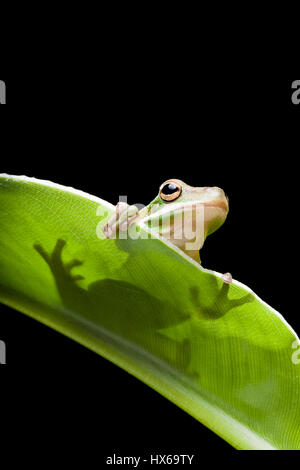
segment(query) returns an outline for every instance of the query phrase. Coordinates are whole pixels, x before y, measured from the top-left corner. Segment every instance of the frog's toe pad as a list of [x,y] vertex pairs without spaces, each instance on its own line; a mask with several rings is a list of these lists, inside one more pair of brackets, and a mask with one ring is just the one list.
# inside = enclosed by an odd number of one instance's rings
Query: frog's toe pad
[[112,216],[116,219],[114,220],[118,220],[121,214],[125,212],[129,207],[130,206],[126,203],[121,201],[119,201],[116,206],[116,211],[115,216]]
[[223,274],[222,278],[223,282],[227,284],[231,284],[233,279],[232,280],[232,276],[231,273],[227,273]]

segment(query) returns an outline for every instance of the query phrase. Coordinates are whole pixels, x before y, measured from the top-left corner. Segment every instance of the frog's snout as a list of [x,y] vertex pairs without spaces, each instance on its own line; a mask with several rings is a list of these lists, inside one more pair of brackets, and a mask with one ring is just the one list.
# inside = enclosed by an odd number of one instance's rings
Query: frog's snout
[[208,187],[207,189],[206,187],[206,192],[211,203],[217,207],[224,210],[226,212],[228,212],[229,208],[229,199],[224,190],[218,187]]
[[227,195],[224,191],[224,190],[218,187],[208,187],[206,188],[205,188],[211,198],[222,199],[226,199],[228,203],[229,201],[229,199]]

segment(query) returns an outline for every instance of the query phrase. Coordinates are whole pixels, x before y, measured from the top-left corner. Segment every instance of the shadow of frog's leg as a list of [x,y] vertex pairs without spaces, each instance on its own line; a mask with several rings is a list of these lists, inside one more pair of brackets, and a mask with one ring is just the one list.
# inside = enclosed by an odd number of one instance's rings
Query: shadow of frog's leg
[[74,259],[66,263],[63,262],[62,257],[62,251],[66,244],[66,241],[62,239],[58,239],[52,253],[48,254],[41,244],[37,243],[33,245],[34,249],[39,253],[49,266],[55,278],[63,278],[68,279],[73,281],[85,279],[80,275],[72,275],[71,271],[74,267],[79,266],[83,264],[79,259]]
[[74,259],[64,265],[65,267],[66,272],[71,276],[74,281],[78,280],[82,280],[85,278],[81,275],[77,274],[78,275],[73,275],[71,274],[71,270],[75,267],[80,266],[84,263],[83,262],[77,259]]
[[51,259],[49,255],[45,250],[42,245],[36,243],[36,244],[33,245],[34,248],[41,256],[46,262],[50,267],[51,261]]
[[251,293],[247,293],[247,294],[238,299],[229,299],[228,297],[229,289],[230,285],[225,283],[224,283],[217,297],[216,302],[221,308],[225,314],[226,313],[227,313],[234,308],[243,305],[247,303],[251,303],[254,299],[254,297]]
[[66,244],[66,240],[58,239],[52,253],[48,254],[41,244],[34,244],[34,248],[46,262],[51,270],[59,293],[64,305],[69,308],[73,312],[79,312],[83,315],[86,315],[86,312],[91,310],[90,302],[89,301],[86,290],[79,286],[75,281],[84,279],[84,277],[80,275],[72,275],[72,269],[83,264],[79,259],[73,259],[66,263],[63,262],[62,257],[62,251]]
[[59,267],[63,267],[62,256],[62,251],[65,245],[66,245],[66,241],[62,239],[58,239],[54,248],[53,252],[50,254],[48,254],[41,244],[37,243],[33,245],[34,249],[39,253],[49,266],[52,270],[56,269]]

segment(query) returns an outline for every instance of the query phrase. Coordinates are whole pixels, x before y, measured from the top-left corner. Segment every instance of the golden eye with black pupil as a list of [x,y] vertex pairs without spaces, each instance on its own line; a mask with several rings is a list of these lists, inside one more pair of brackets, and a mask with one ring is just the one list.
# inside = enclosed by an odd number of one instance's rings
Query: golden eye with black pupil
[[163,201],[170,202],[175,200],[178,199],[181,194],[182,190],[182,187],[176,182],[172,181],[168,181],[161,186],[160,191],[160,196]]

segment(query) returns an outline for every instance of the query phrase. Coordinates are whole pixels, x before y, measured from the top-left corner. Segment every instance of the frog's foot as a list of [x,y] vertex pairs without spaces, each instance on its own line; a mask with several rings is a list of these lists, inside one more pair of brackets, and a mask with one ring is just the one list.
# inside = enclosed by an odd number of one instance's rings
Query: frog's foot
[[139,212],[138,208],[134,205],[130,206],[126,203],[122,202],[119,202],[116,207],[116,212],[111,217],[105,225],[104,225],[102,229],[106,238],[116,238],[119,231],[127,231],[129,227],[132,223],[136,221]]
[[232,276],[231,273],[227,273],[223,274],[222,278],[223,282],[227,284],[231,284],[233,279],[232,280]]
[[62,262],[62,252],[66,244],[66,240],[58,239],[52,253],[48,253],[41,244],[35,243],[33,246],[35,250],[39,253],[49,266],[51,270],[57,277],[62,278],[68,279],[72,281],[76,281],[84,279],[84,277],[78,274],[72,274],[71,272],[73,268],[79,266],[83,264],[79,259],[74,259],[66,263]]
[[77,259],[74,259],[69,262],[64,264],[64,267],[67,274],[71,279],[73,281],[83,280],[84,278],[82,275],[78,274],[72,274],[71,270],[75,267],[80,266],[84,263],[83,262]]

